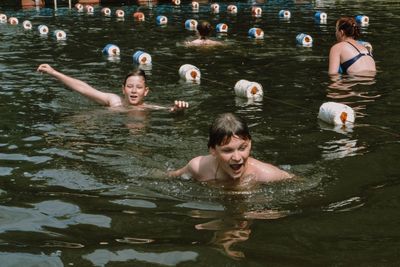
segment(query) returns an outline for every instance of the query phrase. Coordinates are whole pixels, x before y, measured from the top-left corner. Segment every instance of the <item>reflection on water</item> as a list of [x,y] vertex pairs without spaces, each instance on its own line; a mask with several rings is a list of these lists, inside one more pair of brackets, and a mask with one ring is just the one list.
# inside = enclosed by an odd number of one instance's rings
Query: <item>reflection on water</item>
[[[242,218],[230,217],[221,219],[217,219],[203,223],[197,224],[195,225],[195,229],[213,231],[214,235],[210,243],[219,248],[228,256],[233,259],[238,260],[245,258],[245,254],[241,251],[237,250],[233,247],[238,243],[247,241],[250,237],[251,231],[251,224],[253,219],[274,220],[287,216],[288,212],[282,212],[274,210],[264,210],[260,211],[248,211],[241,215]],[[210,218],[210,213],[199,210],[195,210],[190,213],[197,218]]]
[[108,250],[102,249],[98,249],[93,252],[89,254],[83,256],[83,258],[89,260],[95,266],[105,266],[113,262],[125,262],[134,260],[139,262],[159,264],[169,266],[175,266],[182,263],[189,261],[195,261],[198,256],[198,253],[191,251],[176,251],[156,253],[157,252],[144,252],[138,251],[134,249],[130,249],[118,250],[114,252]]
[[24,266],[29,267],[41,266],[42,267],[61,267],[65,266],[59,256],[49,256],[41,254],[17,253],[12,253],[0,252],[0,258],[1,266],[6,267]]

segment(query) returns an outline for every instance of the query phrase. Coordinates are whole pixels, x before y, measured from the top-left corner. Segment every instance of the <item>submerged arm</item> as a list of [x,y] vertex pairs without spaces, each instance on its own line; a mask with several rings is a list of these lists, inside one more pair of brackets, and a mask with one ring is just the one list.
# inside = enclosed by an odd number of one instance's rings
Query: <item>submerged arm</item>
[[102,92],[94,88],[88,84],[82,81],[69,76],[62,73],[54,69],[48,64],[42,64],[38,67],[37,71],[48,74],[52,76],[61,82],[66,86],[71,89],[96,102],[103,105],[113,107],[121,105],[121,100],[119,96],[114,94]]

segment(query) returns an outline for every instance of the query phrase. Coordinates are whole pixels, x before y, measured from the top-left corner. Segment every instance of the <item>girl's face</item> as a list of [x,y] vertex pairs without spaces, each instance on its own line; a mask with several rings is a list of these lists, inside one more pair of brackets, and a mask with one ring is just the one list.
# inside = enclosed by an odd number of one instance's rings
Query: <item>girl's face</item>
[[144,78],[140,76],[130,76],[126,81],[125,85],[124,85],[122,90],[126,100],[129,104],[137,106],[143,104],[145,96],[147,95],[149,91],[149,87],[146,87]]
[[214,148],[210,149],[211,154],[215,156],[218,163],[223,172],[232,179],[238,179],[242,177],[245,172],[247,168],[247,161],[250,155],[251,147],[251,140],[244,140],[237,136],[232,136],[232,137],[229,143],[221,146],[218,145]]

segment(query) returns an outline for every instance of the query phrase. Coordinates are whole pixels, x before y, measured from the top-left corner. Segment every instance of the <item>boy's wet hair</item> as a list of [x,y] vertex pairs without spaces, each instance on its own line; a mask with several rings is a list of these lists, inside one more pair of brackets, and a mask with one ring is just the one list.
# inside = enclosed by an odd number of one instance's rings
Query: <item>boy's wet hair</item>
[[343,17],[337,20],[337,29],[339,30],[343,30],[344,34],[349,37],[353,37],[354,39],[358,39],[360,36],[360,28],[353,17]]
[[199,33],[202,39],[205,39],[210,33],[212,29],[211,24],[207,21],[201,21],[197,26],[197,30]]
[[146,84],[146,75],[144,71],[140,69],[136,69],[132,71],[127,74],[124,80],[123,84],[125,87],[127,79],[132,76],[139,76],[143,78]]
[[225,113],[219,115],[214,121],[209,130],[209,135],[208,148],[215,148],[217,145],[220,146],[228,144],[233,136],[236,136],[244,140],[251,140],[251,136],[246,122],[241,118],[237,116],[232,113]]

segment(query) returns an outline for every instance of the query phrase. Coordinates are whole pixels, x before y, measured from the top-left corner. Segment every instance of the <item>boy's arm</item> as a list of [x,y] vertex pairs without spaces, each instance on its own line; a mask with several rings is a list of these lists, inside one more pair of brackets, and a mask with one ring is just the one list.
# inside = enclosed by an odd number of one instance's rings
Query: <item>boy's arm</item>
[[37,71],[49,74],[60,81],[65,85],[71,89],[100,104],[113,107],[117,106],[122,105],[121,98],[117,95],[110,93],[105,93],[98,90],[92,87],[88,84],[80,80],[73,78],[53,69],[50,65],[46,64],[42,64],[38,67]]
[[167,177],[178,177],[186,174],[187,175],[196,179],[199,175],[200,169],[200,162],[203,157],[201,156],[197,156],[199,157],[194,158],[188,162],[185,166],[177,170],[173,171],[169,171],[167,175],[169,176]]

